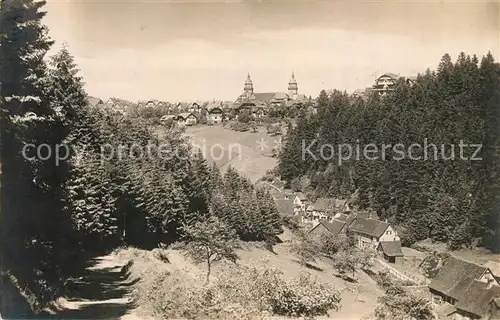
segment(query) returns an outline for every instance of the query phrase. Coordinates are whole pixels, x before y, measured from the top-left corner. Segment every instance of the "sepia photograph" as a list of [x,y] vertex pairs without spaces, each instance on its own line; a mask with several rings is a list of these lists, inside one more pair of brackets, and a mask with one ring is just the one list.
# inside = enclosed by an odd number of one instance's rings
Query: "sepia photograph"
[[325,319],[350,320],[500,320],[500,15],[500,1],[385,0],[0,0],[0,319],[202,320]]

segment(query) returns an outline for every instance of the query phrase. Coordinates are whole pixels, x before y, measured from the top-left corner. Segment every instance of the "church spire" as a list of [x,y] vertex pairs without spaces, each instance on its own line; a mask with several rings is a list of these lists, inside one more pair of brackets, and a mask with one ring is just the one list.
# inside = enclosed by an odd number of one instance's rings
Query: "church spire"
[[250,97],[253,93],[253,83],[251,79],[250,75],[248,72],[247,78],[245,82],[244,88],[244,92],[246,96],[246,97]]
[[298,92],[298,86],[297,82],[295,78],[294,71],[292,71],[292,76],[290,82],[289,80],[288,88],[289,94],[292,98],[297,96]]

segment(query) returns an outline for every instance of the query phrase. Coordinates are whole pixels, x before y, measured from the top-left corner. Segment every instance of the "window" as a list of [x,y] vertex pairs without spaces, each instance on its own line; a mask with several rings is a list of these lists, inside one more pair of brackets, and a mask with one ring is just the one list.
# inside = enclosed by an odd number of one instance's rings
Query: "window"
[[391,235],[392,233],[393,232],[389,230],[385,233],[388,235]]

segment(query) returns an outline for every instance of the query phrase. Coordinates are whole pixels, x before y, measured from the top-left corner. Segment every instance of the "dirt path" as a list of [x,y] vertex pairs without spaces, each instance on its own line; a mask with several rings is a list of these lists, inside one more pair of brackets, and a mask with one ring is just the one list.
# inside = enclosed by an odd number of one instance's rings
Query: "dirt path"
[[128,320],[142,320],[133,313],[134,305],[131,296],[131,292],[134,285],[139,279],[132,280],[128,271],[130,264],[125,261],[120,261],[112,255],[95,258],[81,276],[71,280],[68,284],[68,293],[65,298],[58,299],[58,309],[49,318],[66,319],[89,319]]

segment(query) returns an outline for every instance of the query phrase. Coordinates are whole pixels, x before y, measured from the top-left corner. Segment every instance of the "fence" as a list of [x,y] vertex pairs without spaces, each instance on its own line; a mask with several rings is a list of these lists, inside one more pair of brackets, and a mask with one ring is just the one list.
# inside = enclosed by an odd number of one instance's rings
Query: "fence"
[[420,285],[422,281],[416,277],[408,275],[407,275],[391,266],[383,261],[379,259],[375,259],[380,265],[381,267],[392,275],[396,277],[401,280],[410,282],[416,285]]

